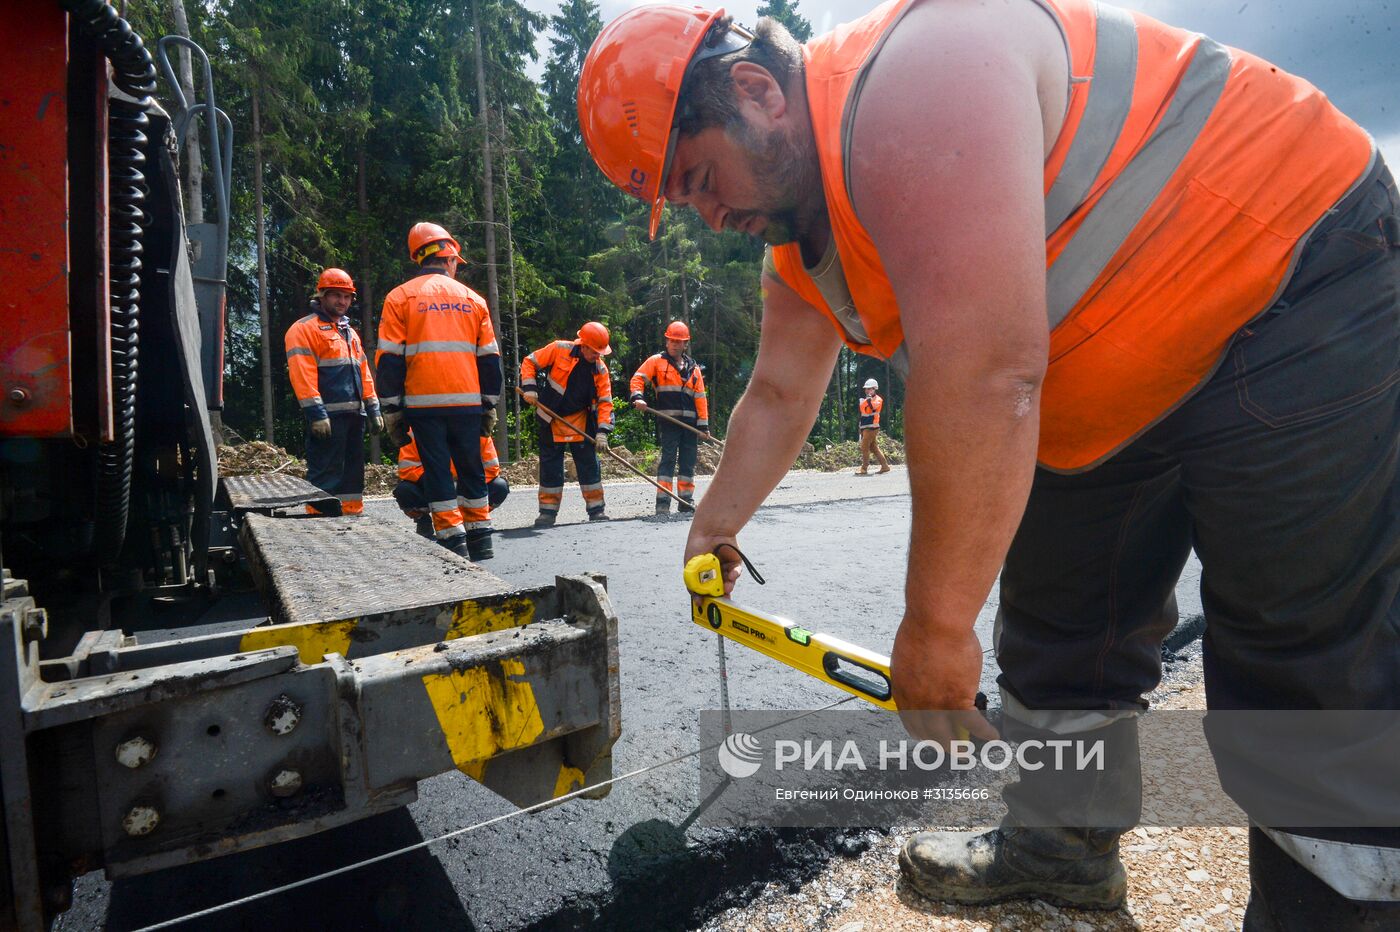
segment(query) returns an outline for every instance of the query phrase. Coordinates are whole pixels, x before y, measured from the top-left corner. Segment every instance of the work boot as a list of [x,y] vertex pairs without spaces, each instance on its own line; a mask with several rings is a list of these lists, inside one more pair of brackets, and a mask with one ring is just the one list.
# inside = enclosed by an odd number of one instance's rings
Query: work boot
[[683,499],[678,505],[678,513],[693,513],[695,509],[695,505],[692,498],[683,498]]
[[553,527],[556,523],[557,513],[553,512],[540,512],[533,524],[534,528],[540,529]]
[[981,834],[966,832],[932,832],[916,834],[902,848],[899,861],[903,875],[911,886],[929,898],[970,905],[1036,898],[1071,908],[1116,909],[1125,901],[1126,881],[1119,855],[1119,837],[1141,818],[1141,786],[1137,726],[1133,716],[1101,713],[1113,720],[1082,732],[1063,727],[1085,713],[1033,712],[1024,708],[1003,690],[1002,738],[1012,742],[1064,740],[1102,741],[1102,769],[1047,766],[1019,770],[1019,779],[1001,790],[1008,811],[999,828]]
[[589,521],[609,521],[610,517],[602,510],[588,512],[588,517]]
[[903,877],[914,889],[930,899],[968,905],[983,905],[1018,899],[1040,899],[1061,907],[1110,910],[1122,907],[1126,893],[1126,876],[1118,854],[1116,836],[1109,852],[1082,858],[1073,838],[1083,835],[1085,830],[1000,828],[983,833],[963,832],[929,832],[913,835],[902,848],[898,859]]
[[474,562],[479,562],[490,559],[494,556],[492,539],[493,533],[491,528],[469,530],[466,538],[466,542],[469,554],[469,559]]
[[457,555],[467,559],[471,559],[466,534],[460,534],[448,538],[438,539],[438,544]]
[[671,508],[671,503],[670,499],[657,499],[655,507],[655,513],[658,515],[669,515]]
[[430,516],[423,516],[415,519],[415,530],[417,534],[430,540],[435,540],[435,533]]

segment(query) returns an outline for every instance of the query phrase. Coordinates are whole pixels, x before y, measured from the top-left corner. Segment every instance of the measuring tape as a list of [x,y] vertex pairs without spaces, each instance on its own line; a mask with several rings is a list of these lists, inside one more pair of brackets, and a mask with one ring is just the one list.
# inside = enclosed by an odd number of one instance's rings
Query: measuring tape
[[813,632],[793,622],[738,606],[724,597],[724,583],[719,559],[711,553],[694,556],[684,567],[684,580],[689,591],[702,598],[692,601],[691,617],[695,624],[764,654],[797,670],[882,708],[894,711],[888,657],[836,638]]

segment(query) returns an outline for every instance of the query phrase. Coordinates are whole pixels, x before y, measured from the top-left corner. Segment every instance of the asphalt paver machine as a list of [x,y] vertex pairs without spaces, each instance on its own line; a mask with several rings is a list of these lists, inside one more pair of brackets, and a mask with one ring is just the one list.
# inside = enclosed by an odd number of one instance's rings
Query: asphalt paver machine
[[[201,101],[186,100],[175,84],[166,53],[187,40],[166,38],[152,54],[110,5],[100,0],[0,0],[0,695],[0,929],[44,930],[69,903],[73,877],[93,869],[126,877],[308,835],[412,802],[421,779],[456,768],[521,808],[605,783],[620,725],[615,616],[599,576],[558,577],[554,585],[522,591],[413,534],[408,524],[337,516],[335,500],[301,480],[279,475],[219,480],[214,435],[220,409],[232,127],[216,106],[206,59]],[[185,225],[176,159],[187,133],[207,143],[213,222]],[[330,515],[307,518],[307,502]]]

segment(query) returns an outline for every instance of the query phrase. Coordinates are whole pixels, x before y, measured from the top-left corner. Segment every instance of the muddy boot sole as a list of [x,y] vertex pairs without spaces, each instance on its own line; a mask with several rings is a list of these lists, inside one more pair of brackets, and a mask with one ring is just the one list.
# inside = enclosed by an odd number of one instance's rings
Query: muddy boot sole
[[[1053,880],[1026,876],[1014,877],[1003,876],[980,883],[970,878],[951,876],[936,879],[926,876],[925,870],[911,859],[906,845],[899,851],[899,863],[902,879],[921,895],[932,900],[963,905],[978,906],[1020,900],[1040,899],[1058,907],[1108,911],[1120,909],[1126,902],[1126,875],[1121,863],[1115,862],[1107,877],[1090,883],[1057,882]],[[990,872],[994,875],[1006,869],[1003,862]]]

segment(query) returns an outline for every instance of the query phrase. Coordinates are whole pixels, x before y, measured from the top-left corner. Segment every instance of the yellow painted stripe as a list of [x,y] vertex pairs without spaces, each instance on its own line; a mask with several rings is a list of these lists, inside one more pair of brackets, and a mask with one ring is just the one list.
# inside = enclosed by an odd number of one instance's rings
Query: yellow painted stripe
[[579,769],[562,763],[552,797],[556,798],[583,787],[585,783],[584,773]]
[[503,752],[530,745],[545,730],[530,682],[523,678],[526,669],[520,660],[506,659],[495,664],[424,676],[423,682],[454,763],[462,771],[479,779],[485,761]]
[[280,646],[294,646],[298,648],[301,662],[308,665],[322,662],[324,655],[330,653],[346,654],[350,646],[352,635],[358,623],[358,619],[308,624],[291,624],[251,629],[242,636],[239,651],[248,652]]
[[445,641],[495,631],[524,626],[534,620],[534,604],[530,599],[522,597],[505,601],[498,605],[490,606],[473,601],[463,601],[453,608],[448,630],[444,636]]

